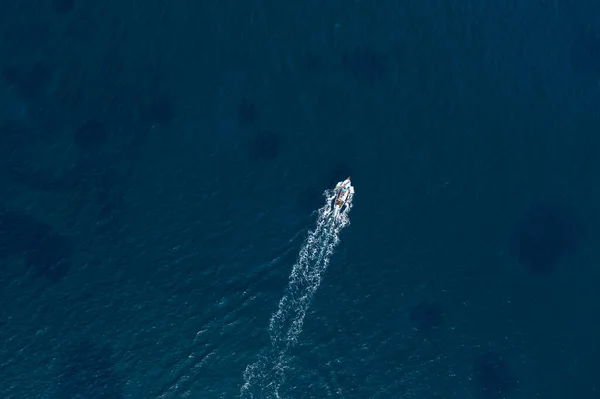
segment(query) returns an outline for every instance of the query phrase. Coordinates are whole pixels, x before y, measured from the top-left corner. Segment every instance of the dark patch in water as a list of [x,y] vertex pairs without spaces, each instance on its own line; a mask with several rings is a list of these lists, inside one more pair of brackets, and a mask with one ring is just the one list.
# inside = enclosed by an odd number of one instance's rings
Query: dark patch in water
[[123,380],[113,371],[112,350],[106,345],[100,345],[89,340],[85,339],[70,346],[63,356],[62,367],[58,380],[59,397],[67,399],[81,398],[92,399],[118,399],[123,397]]
[[238,124],[242,127],[246,128],[253,127],[257,124],[258,118],[258,113],[256,107],[255,102],[246,97],[244,97],[240,102],[238,109]]
[[154,125],[167,125],[172,123],[175,119],[176,115],[176,111],[175,106],[171,100],[164,96],[159,96],[153,98],[149,104],[144,112],[144,114],[150,123]]
[[93,197],[95,203],[98,208],[99,216],[104,219],[110,217],[115,209],[123,201],[124,192],[122,189],[123,184],[120,184],[120,174],[110,168],[102,168],[93,173],[82,174],[78,182],[80,188]]
[[71,177],[66,177],[56,178],[47,176],[40,172],[29,171],[17,165],[9,164],[6,169],[7,176],[14,182],[28,187],[35,190],[47,190],[68,189],[72,188],[74,183]]
[[52,4],[55,12],[61,13],[65,13],[69,12],[73,9],[75,4],[75,0],[52,0]]
[[45,87],[50,77],[50,72],[47,67],[40,63],[35,63],[30,69],[24,70],[14,67],[3,68],[2,73],[3,77],[9,84],[14,86],[23,95],[28,98],[35,98]]
[[342,53],[342,66],[353,75],[355,79],[371,84],[383,81],[387,76],[387,57],[383,54],[368,46],[361,46],[351,50],[347,50]]
[[315,52],[311,51],[306,51],[298,57],[298,61],[297,62],[301,69],[301,70],[310,74],[315,74],[321,72],[323,68],[323,62],[322,58],[318,56]]
[[515,390],[517,386],[517,380],[513,372],[507,362],[497,353],[490,351],[476,357],[473,362],[472,367],[473,379],[477,387],[479,397],[486,399],[503,399],[509,397]]
[[26,97],[34,97],[38,95],[45,87],[50,77],[50,72],[48,68],[40,63],[36,63],[32,68],[27,74],[25,79],[21,82],[20,89]]
[[23,125],[13,121],[0,124],[0,162],[4,159],[8,158],[10,153],[17,147],[19,143],[26,139],[29,135],[29,130]]
[[254,162],[261,161],[272,161],[278,157],[281,147],[281,138],[273,132],[266,130],[258,132],[250,137],[247,144],[247,149],[250,160]]
[[55,282],[64,277],[69,272],[71,249],[67,240],[53,231],[51,227],[28,216],[10,211],[0,212],[0,257],[15,255],[25,256],[27,264],[37,275],[47,278]]
[[3,67],[2,70],[2,76],[5,81],[10,85],[14,85],[13,86],[17,85],[20,79],[20,74],[21,76],[19,69],[15,67]]
[[409,315],[409,319],[411,324],[415,330],[421,333],[428,334],[440,328],[443,322],[443,308],[437,301],[422,301],[411,309]]
[[109,134],[109,130],[104,122],[94,120],[90,120],[78,127],[75,132],[74,141],[78,148],[85,150],[89,150],[96,149],[102,145],[107,141]]
[[571,58],[575,71],[580,75],[587,78],[597,79],[600,78],[600,36],[594,32],[588,30],[580,32],[575,37],[571,51]]
[[27,255],[27,265],[38,274],[47,278],[55,282],[61,279],[67,275],[70,269],[70,260],[71,250],[67,241],[63,238],[57,235],[50,234],[38,237],[38,240]]
[[559,204],[553,203],[540,203],[531,208],[517,226],[514,233],[513,242],[514,251],[518,261],[527,268],[529,272],[536,275],[553,273],[559,263],[568,255],[573,253],[579,246],[584,236],[584,226],[569,209]]
[[0,125],[0,136],[2,139],[0,143],[3,143],[6,138],[15,138],[21,137],[25,135],[27,131],[24,127],[16,123],[12,122],[5,122]]

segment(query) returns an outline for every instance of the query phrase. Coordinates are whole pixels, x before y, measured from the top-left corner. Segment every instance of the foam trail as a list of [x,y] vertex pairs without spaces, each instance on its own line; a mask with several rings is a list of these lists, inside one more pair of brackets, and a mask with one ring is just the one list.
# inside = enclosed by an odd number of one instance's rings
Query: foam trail
[[335,218],[332,211],[332,205],[335,198],[334,190],[327,190],[324,194],[327,203],[318,211],[318,217],[315,229],[309,232],[307,239],[300,251],[296,262],[293,266],[285,292],[279,303],[277,311],[271,317],[269,327],[271,345],[259,355],[259,359],[254,363],[247,366],[243,376],[244,382],[239,397],[246,399],[279,398],[279,389],[285,380],[285,371],[288,351],[293,346],[302,330],[303,322],[311,300],[319,286],[324,272],[328,266],[330,258],[339,240],[339,234],[343,228],[350,224],[348,214],[352,206],[351,199],[342,213]]

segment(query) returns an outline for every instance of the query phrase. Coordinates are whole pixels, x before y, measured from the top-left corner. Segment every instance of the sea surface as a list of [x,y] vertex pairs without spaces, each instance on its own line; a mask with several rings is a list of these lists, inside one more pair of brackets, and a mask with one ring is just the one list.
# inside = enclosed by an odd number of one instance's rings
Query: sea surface
[[[600,249],[600,1],[348,0],[177,0],[4,0],[0,6],[0,399],[344,398],[401,399],[554,399],[600,397]],[[333,186],[350,175],[355,189],[351,207],[341,219],[328,215]]]

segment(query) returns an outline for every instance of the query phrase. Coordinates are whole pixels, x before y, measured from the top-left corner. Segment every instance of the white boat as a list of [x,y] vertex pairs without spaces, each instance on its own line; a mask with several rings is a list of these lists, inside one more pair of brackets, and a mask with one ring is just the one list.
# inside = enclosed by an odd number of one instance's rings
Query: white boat
[[342,182],[340,182],[336,185],[335,190],[336,195],[334,203],[334,212],[336,216],[340,214],[345,206],[347,206],[348,202],[351,201],[352,197],[354,194],[354,189],[351,183],[350,177]]

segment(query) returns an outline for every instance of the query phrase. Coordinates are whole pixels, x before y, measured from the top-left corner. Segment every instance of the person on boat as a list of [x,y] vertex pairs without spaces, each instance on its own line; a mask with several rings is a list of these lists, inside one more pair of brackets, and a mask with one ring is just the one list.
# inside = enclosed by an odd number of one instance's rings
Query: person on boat
[[346,194],[348,190],[348,188],[347,186],[343,186],[338,194],[337,198],[336,199],[336,205],[341,206],[344,204]]

